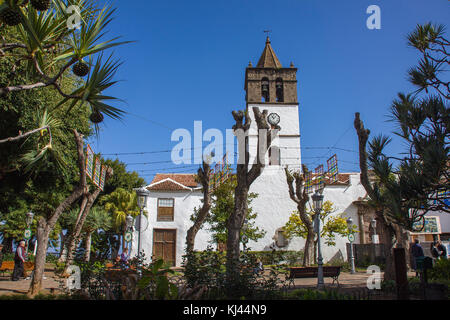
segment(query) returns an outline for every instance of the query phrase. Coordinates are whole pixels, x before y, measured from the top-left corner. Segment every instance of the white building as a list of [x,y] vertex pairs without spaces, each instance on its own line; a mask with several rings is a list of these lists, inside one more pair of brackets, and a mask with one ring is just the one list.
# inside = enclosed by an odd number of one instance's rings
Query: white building
[[[270,250],[274,247],[281,250],[301,250],[305,244],[303,239],[293,239],[288,245],[279,237],[280,231],[296,208],[296,204],[290,199],[284,170],[286,166],[293,170],[300,170],[301,164],[299,113],[297,94],[296,68],[291,64],[289,68],[283,68],[272,48],[268,37],[266,45],[257,66],[253,67],[250,63],[246,70],[245,83],[247,109],[252,120],[248,141],[251,162],[256,155],[257,134],[252,107],[258,106],[261,111],[267,109],[269,116],[274,113],[274,118],[279,120],[280,131],[266,158],[268,164],[261,175],[252,185],[250,191],[259,194],[252,204],[253,211],[258,213],[255,225],[266,231],[265,237],[257,241],[248,243],[251,250]],[[202,194],[200,185],[194,180],[194,174],[157,174],[151,184],[146,187],[150,192],[147,208],[149,215],[149,228],[141,234],[142,248],[147,256],[162,257],[177,266],[181,264],[185,248],[186,232],[193,223],[190,219],[195,207],[199,208],[201,204]],[[359,173],[339,174],[337,182],[326,187],[324,193],[324,200],[332,201],[336,209],[335,214],[344,213],[346,217],[352,217],[355,222],[365,222],[358,215],[358,206],[352,202],[365,197],[366,193],[359,181]],[[346,245],[347,239],[337,238],[336,246],[332,247],[323,246],[323,254],[325,263],[337,254],[342,257],[346,257]],[[201,250],[206,248],[211,238],[204,228],[196,236],[195,249]],[[133,248],[138,248],[135,235]]]

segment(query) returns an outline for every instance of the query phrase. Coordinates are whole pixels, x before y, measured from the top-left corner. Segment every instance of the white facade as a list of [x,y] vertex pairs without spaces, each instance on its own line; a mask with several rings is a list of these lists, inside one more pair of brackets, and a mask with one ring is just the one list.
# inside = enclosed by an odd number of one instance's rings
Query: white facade
[[[292,212],[296,210],[296,205],[289,197],[284,170],[280,167],[276,168],[266,167],[263,173],[253,184],[250,191],[259,194],[258,198],[253,201],[252,206],[253,210],[258,213],[255,225],[266,232],[266,236],[256,242],[250,241],[248,245],[251,250],[270,250],[274,247],[278,250],[301,250],[304,246],[304,239],[296,238],[292,239],[286,247],[278,248],[275,244],[274,237],[277,230],[284,226]],[[185,252],[186,231],[193,225],[190,218],[195,209],[201,207],[202,192],[198,189],[189,191],[151,191],[146,209],[149,214],[149,222],[147,230],[141,233],[141,245],[146,257],[151,257],[153,250],[153,229],[165,229],[176,230],[176,266],[180,266]],[[356,225],[358,221],[357,207],[352,203],[360,197],[364,197],[366,193],[359,180],[359,173],[349,173],[349,183],[326,187],[324,191],[324,201],[330,201],[334,204],[335,210],[331,215],[343,214],[346,218],[351,217]],[[157,221],[157,198],[174,198],[174,221]],[[323,244],[322,250],[325,263],[337,255],[345,259],[347,238],[336,236],[336,246],[330,247]],[[205,227],[196,235],[195,250],[204,250],[211,242],[211,236]],[[136,254],[138,235],[135,231],[132,248],[132,255]],[[360,243],[357,235],[355,243]]]
[[[276,165],[267,165],[261,174],[250,187],[250,191],[259,195],[252,203],[253,212],[257,213],[255,225],[266,232],[264,238],[248,244],[251,250],[269,250],[273,248],[282,250],[301,250],[304,246],[304,239],[292,239],[286,247],[277,248],[274,237],[277,233],[288,221],[290,216],[296,209],[296,203],[290,199],[284,168],[287,167],[291,170],[301,170],[301,160],[299,110],[296,95],[292,95],[292,82],[296,84],[295,75],[296,69],[278,69],[281,65],[273,52],[268,38],[266,48],[258,66],[264,68],[268,64],[273,63],[272,69],[281,70],[280,75],[290,75],[285,79],[290,85],[290,102],[284,102],[248,103],[247,108],[251,123],[248,140],[250,159],[250,163],[255,162],[257,143],[257,126],[254,116],[253,107],[258,107],[262,113],[265,109],[269,113],[276,113],[280,117],[278,137],[273,141],[272,146],[278,147],[280,158]],[[147,205],[147,210],[149,214],[149,228],[141,234],[142,248],[146,256],[150,257],[153,252],[153,229],[167,229],[176,230],[176,265],[180,267],[185,250],[186,234],[193,223],[190,218],[195,208],[201,207],[202,192],[198,185],[192,184],[188,186],[176,181],[176,173],[172,179],[168,178],[154,182],[147,187],[151,192]],[[359,220],[356,206],[352,204],[355,200],[365,197],[366,193],[359,180],[359,173],[343,174],[348,180],[326,187],[324,191],[324,200],[333,202],[335,209],[333,215],[342,214],[346,217],[352,217],[356,225]],[[157,202],[159,198],[167,198],[174,199],[174,221],[157,221]],[[325,263],[335,256],[346,257],[346,245],[347,239],[336,237],[336,246],[330,247],[323,245],[322,250]],[[211,236],[204,227],[197,235],[195,241],[195,250],[205,250],[211,242]],[[163,191],[168,189],[156,190],[154,186],[163,183],[171,183],[175,191]],[[249,80],[253,86],[251,90],[255,90],[255,74],[251,73]],[[137,234],[135,234],[132,253],[136,254],[137,242]],[[269,164],[268,153],[264,163]],[[256,97],[261,89],[257,89],[251,93],[257,92]]]

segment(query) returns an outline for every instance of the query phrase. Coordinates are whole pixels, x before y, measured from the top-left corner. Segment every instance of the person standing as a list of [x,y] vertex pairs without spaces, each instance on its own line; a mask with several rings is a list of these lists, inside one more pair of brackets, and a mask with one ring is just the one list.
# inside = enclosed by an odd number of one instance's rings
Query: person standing
[[124,249],[121,255],[120,256],[120,261],[122,268],[127,268],[128,264],[128,248],[124,248]]
[[24,277],[24,264],[26,259],[25,242],[24,240],[20,241],[19,245],[16,250],[14,260],[14,268],[12,276],[12,281],[18,281],[20,277]]
[[436,242],[432,242],[431,245],[431,249],[430,247],[431,253],[433,258],[435,259],[439,258],[439,251],[437,247],[437,243]]
[[411,253],[413,257],[413,268],[416,272],[416,276],[418,276],[418,272],[417,263],[418,260],[423,260],[424,256],[424,252],[419,242],[419,239],[415,239],[414,242],[415,242],[411,247]]
[[440,240],[438,241],[437,242],[437,248],[439,255],[439,259],[447,259],[447,250],[445,246],[445,244],[444,246]]

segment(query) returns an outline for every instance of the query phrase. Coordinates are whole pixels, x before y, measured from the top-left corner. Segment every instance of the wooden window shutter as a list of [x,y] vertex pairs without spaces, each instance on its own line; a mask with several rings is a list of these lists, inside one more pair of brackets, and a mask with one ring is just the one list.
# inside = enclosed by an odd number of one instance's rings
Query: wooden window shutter
[[157,221],[174,221],[174,199],[158,199],[157,217]]

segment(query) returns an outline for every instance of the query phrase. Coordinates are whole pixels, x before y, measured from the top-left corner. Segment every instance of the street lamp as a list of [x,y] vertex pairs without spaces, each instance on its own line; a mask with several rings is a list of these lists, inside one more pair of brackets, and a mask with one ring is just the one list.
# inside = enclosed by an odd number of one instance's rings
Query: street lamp
[[138,224],[139,228],[138,233],[138,273],[140,277],[142,275],[141,264],[142,264],[141,257],[141,229],[142,215],[143,209],[146,205],[147,201],[147,199],[150,193],[146,188],[142,187],[135,189],[137,196],[137,203],[140,209],[140,213],[138,219]]
[[371,220],[371,225],[373,230],[372,241],[373,244],[378,244],[379,242],[379,238],[376,232],[376,223],[377,223],[375,218]]
[[134,218],[130,215],[129,214],[126,218],[126,230],[129,231],[132,227],[134,220]]
[[30,213],[29,211],[26,215],[26,221],[28,228],[29,228],[33,220],[34,214],[34,213],[30,211]]
[[324,196],[317,191],[312,197],[313,203],[313,207],[315,214],[315,220],[314,222],[317,234],[318,259],[318,281],[317,288],[320,290],[324,289],[323,266],[323,261],[321,249],[320,223],[320,214],[322,210]]
[[350,251],[351,269],[351,274],[355,274],[355,266],[353,249],[353,245],[354,237],[352,225],[353,225],[353,221],[350,217],[349,219],[348,217],[347,222],[349,233],[348,238],[350,242]]

